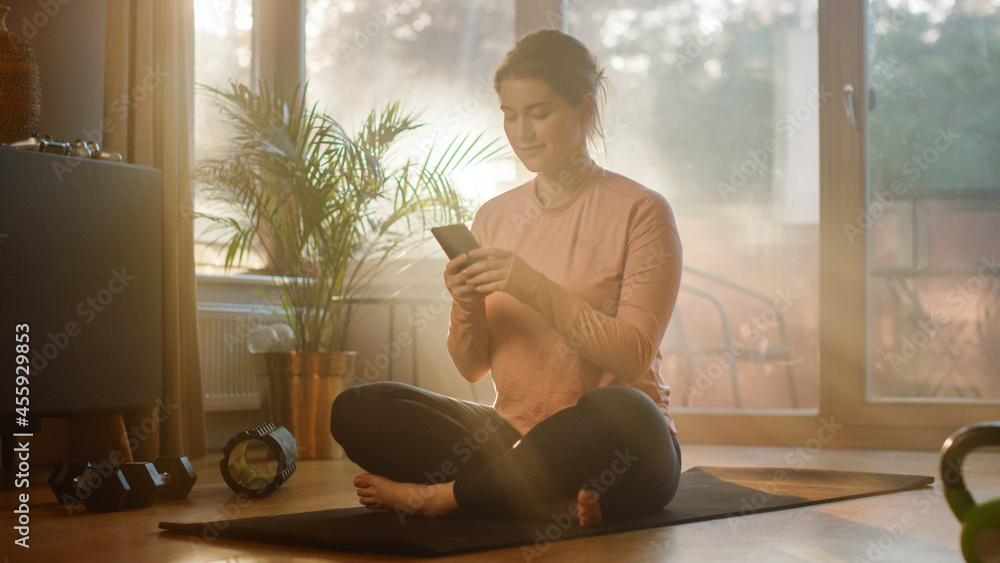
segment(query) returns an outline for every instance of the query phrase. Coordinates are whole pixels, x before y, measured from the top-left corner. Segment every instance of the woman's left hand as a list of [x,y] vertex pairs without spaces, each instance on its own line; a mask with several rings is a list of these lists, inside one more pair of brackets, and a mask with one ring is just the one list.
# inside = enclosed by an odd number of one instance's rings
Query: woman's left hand
[[470,258],[482,258],[481,260],[466,267],[462,272],[466,277],[466,283],[474,287],[476,292],[485,295],[498,291],[505,285],[513,265],[515,255],[513,251],[495,247],[472,249],[468,254]]

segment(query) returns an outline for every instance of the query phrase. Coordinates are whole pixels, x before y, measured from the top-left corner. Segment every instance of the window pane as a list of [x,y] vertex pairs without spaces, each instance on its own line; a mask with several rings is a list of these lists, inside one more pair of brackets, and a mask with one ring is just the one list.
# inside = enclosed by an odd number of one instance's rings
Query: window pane
[[662,192],[673,205],[684,247],[685,272],[678,307],[663,346],[665,375],[674,392],[673,406],[771,409],[818,408],[818,284],[819,106],[831,97],[818,89],[818,48],[815,0],[705,0],[678,2],[604,0],[569,4],[570,31],[594,50],[607,69],[615,92],[608,110],[607,166]]
[[[252,43],[252,0],[215,0],[211,2],[195,2],[195,50],[194,71],[196,84],[222,88],[232,79],[248,85],[251,81]],[[211,98],[196,85],[194,110],[195,128],[194,142],[196,159],[211,153],[223,145],[229,133],[228,127],[222,120]],[[208,222],[197,218],[194,223],[196,268],[199,273],[221,273],[222,259],[217,248],[210,243],[218,233],[206,232]],[[195,190],[195,208],[205,211],[206,205]]]
[[1000,264],[996,263],[1000,230],[1000,100],[1000,12],[997,1],[958,2],[951,0],[896,1],[874,0],[869,7],[868,76],[876,101],[868,116],[868,206],[844,232],[850,237],[867,238],[869,261],[869,395],[874,398],[974,400],[1000,398],[1000,381],[995,371],[1000,359]]
[[[371,109],[399,100],[405,109],[419,112],[426,127],[411,139],[415,151],[429,139],[442,139],[486,131],[486,137],[504,139],[501,116],[492,83],[493,70],[514,41],[514,1],[473,0],[307,0],[305,61],[310,97],[351,131]],[[511,159],[459,175],[455,180],[476,204],[515,185],[515,162]]]

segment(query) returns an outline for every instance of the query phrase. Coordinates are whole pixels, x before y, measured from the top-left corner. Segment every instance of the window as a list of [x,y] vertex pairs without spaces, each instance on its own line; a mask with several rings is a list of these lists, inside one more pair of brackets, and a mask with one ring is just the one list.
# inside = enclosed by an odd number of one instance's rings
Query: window
[[[510,0],[299,0],[304,13],[302,61],[312,97],[350,126],[372,105],[398,98],[422,114],[434,136],[481,129],[502,137],[490,76],[495,64],[520,32],[559,23],[590,46],[606,65],[615,90],[609,112],[606,164],[662,192],[674,206],[685,246],[685,286],[664,350],[678,427],[687,442],[809,446],[828,438],[841,446],[934,448],[961,425],[997,417],[1000,381],[990,370],[1000,359],[991,344],[1000,339],[1000,280],[996,241],[1000,239],[1000,103],[996,102],[1000,14],[997,0],[697,0],[685,3],[648,0]],[[265,0],[232,0],[198,4],[196,71],[199,82],[252,79],[253,8]],[[512,159],[467,177],[466,192],[476,204],[527,178]],[[198,153],[226,132],[210,125],[212,113],[198,97]],[[199,271],[212,271],[209,257]]]
[[685,269],[678,306],[663,346],[666,376],[673,391],[673,407],[740,409],[818,409],[819,328],[818,324],[819,108],[832,96],[818,88],[817,9],[815,0],[726,3],[702,1],[680,3],[607,1],[577,3],[568,11],[569,31],[593,49],[606,68],[614,88],[614,101],[609,113],[608,166],[662,192],[672,204],[684,246]]
[[[997,165],[993,157],[1000,130],[991,114],[995,96],[983,95],[996,81],[985,69],[997,63],[994,52],[998,7],[995,2],[885,1],[821,4],[821,21],[828,20],[830,50],[824,55],[821,32],[821,72],[843,103],[830,104],[820,123],[830,140],[822,170],[821,298],[821,413],[833,413],[848,422],[853,443],[928,448],[940,445],[947,436],[965,424],[994,419],[999,410],[994,376],[984,366],[991,337],[996,272],[987,264],[995,251]],[[865,38],[853,44],[836,40],[833,30],[842,36]]]
[[[211,2],[195,2],[195,53],[194,70],[196,86],[195,99],[195,158],[217,149],[227,138],[228,130],[201,86],[224,87],[232,80],[248,84],[255,78],[252,74],[252,58],[253,0],[218,0]],[[209,225],[207,221],[195,219],[196,259],[197,271],[201,273],[222,273],[222,258],[217,247],[211,244],[215,236],[206,230]],[[208,203],[198,198],[197,190],[194,195],[196,209],[204,209]]]
[[874,399],[979,401],[1000,399],[1000,381],[995,370],[1000,360],[1000,266],[997,262],[1000,237],[1000,136],[1000,102],[995,94],[1000,88],[1000,75],[989,70],[1000,64],[1000,11],[997,3],[938,2],[904,3],[879,0],[869,4],[868,86],[874,94],[868,113],[868,211],[844,232],[853,239],[868,236],[869,320],[868,396]]
[[[474,132],[484,132],[487,138],[504,138],[491,71],[514,42],[514,3],[456,0],[306,0],[304,65],[312,99],[323,105],[349,129],[373,108],[397,99],[426,124],[424,133],[409,139],[419,159],[428,143]],[[514,185],[517,163],[513,158],[465,172],[455,180],[474,206]],[[427,252],[440,253],[436,246]]]

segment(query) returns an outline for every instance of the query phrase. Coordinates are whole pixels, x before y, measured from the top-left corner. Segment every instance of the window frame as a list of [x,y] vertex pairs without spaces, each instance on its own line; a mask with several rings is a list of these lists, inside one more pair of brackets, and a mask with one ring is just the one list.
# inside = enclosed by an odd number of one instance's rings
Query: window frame
[[[851,84],[857,97],[853,104],[857,129],[850,127],[842,103],[828,104],[821,113],[821,235],[820,319],[827,319],[821,324],[820,413],[840,412],[850,423],[851,443],[881,447],[939,448],[948,436],[962,426],[985,420],[995,419],[1000,411],[1000,401],[965,402],[941,400],[872,399],[868,395],[868,319],[867,308],[868,276],[866,244],[853,244],[845,237],[841,226],[855,222],[858,208],[867,209],[867,153],[865,125],[867,118],[867,0],[820,0],[821,38],[821,82],[834,85],[838,94],[843,91],[844,85]],[[860,41],[845,43],[842,37],[857,37]]]

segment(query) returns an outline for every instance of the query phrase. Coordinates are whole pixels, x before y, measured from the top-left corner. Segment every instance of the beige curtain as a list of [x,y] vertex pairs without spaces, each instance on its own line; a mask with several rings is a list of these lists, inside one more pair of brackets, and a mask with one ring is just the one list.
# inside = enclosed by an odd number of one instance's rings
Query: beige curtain
[[205,454],[204,415],[198,352],[193,247],[191,170],[192,166],[193,56],[194,43],[193,0],[107,0],[104,147],[121,152],[126,162],[154,167],[162,171],[163,186],[162,307],[163,403],[154,410],[126,415],[126,428],[133,428],[137,422],[157,421],[159,425],[158,439],[141,440],[136,459],[151,459],[159,455],[184,455],[199,457]]

